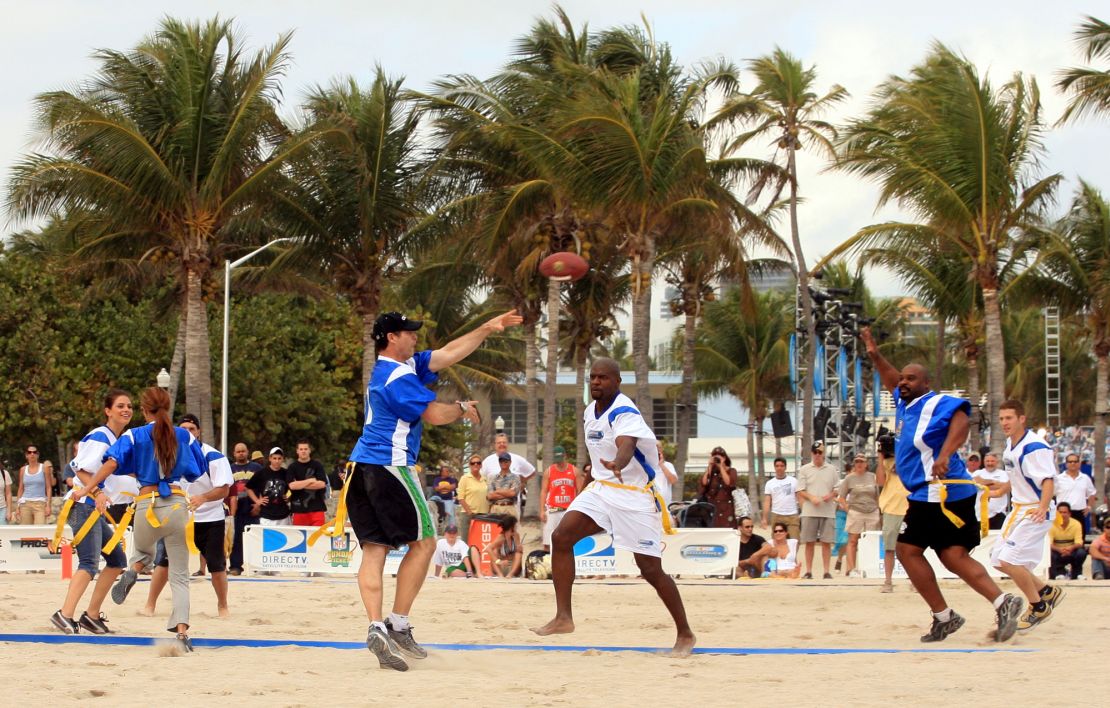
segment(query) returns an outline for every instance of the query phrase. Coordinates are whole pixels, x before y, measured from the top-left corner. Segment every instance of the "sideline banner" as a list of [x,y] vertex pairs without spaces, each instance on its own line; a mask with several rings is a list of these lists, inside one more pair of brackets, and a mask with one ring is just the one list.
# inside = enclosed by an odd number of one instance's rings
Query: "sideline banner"
[[[739,537],[733,529],[679,529],[675,535],[664,536],[662,560],[664,571],[671,575],[724,575],[732,578],[739,554]],[[613,547],[612,538],[607,532],[582,539],[574,548],[576,574],[580,576],[597,575],[605,576],[620,575],[638,575],[639,571],[631,552]]]
[[[859,569],[869,578],[884,578],[884,550],[880,532],[864,532],[860,537],[858,559]],[[984,566],[993,578],[1002,578],[1007,576],[990,566],[990,556],[995,544],[1001,539],[1001,531],[993,530],[980,540],[980,544],[969,554]],[[958,577],[942,564],[933,549],[927,549],[925,554],[938,578],[951,579]],[[1050,543],[1046,537],[1041,561],[1033,573],[1042,577],[1046,575],[1050,560]],[[896,559],[892,576],[896,578],[907,578],[906,571]]]
[[[62,569],[62,553],[50,553],[48,546],[54,535],[55,525],[50,525],[0,525],[0,571],[10,572],[40,570],[61,574]],[[123,543],[129,557],[132,546],[132,533],[130,529],[125,532]],[[72,529],[67,527],[66,536],[72,536]],[[77,567],[76,552],[73,561],[73,569]]]
[[[306,572],[345,575],[357,574],[361,559],[361,550],[352,530],[346,529],[342,535],[332,538],[323,536],[312,546],[308,546],[307,539],[317,528],[306,526],[271,526],[251,525],[246,528],[244,534],[244,561],[252,570],[261,571]],[[384,573],[394,576],[407,551],[407,547],[389,551],[385,560]]]

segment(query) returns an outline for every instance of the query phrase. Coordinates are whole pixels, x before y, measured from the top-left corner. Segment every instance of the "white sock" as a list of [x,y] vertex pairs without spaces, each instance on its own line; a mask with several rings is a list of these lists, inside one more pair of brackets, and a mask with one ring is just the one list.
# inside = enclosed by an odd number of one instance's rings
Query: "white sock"
[[997,597],[993,601],[993,606],[996,610],[1000,608],[1004,603],[1007,596],[1004,592]]
[[383,621],[375,621],[371,622],[371,626],[375,627],[384,633],[387,629]]
[[409,627],[408,615],[400,615],[392,612],[389,617],[389,621],[393,629],[397,631],[406,631]]
[[934,617],[939,621],[946,622],[950,620],[952,616],[952,612],[951,608],[947,608],[942,611],[933,613]]

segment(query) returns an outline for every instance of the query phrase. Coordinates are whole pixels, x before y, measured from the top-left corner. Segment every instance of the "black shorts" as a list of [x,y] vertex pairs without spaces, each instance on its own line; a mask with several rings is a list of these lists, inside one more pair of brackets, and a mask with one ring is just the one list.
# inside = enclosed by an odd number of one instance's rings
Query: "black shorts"
[[[206,522],[194,522],[194,528],[193,541],[199,552],[204,558],[206,567],[209,572],[221,572],[226,570],[225,535],[225,522],[222,520]],[[169,563],[168,558],[160,545],[159,552],[156,556],[156,564],[161,567],[168,567]]]
[[909,500],[909,505],[903,521],[903,527],[897,538],[897,543],[903,543],[921,548],[932,548],[938,552],[951,546],[960,546],[970,550],[978,546],[980,542],[980,525],[975,512],[975,494],[964,499],[946,502],[945,507],[964,522],[963,528],[957,528],[943,512],[939,502],[925,502]]
[[370,543],[397,548],[409,543],[427,538],[435,538],[435,522],[429,509],[420,481],[411,468],[402,466],[386,466],[368,463],[356,463],[347,483],[351,486],[346,492],[346,503],[349,520],[360,544]]

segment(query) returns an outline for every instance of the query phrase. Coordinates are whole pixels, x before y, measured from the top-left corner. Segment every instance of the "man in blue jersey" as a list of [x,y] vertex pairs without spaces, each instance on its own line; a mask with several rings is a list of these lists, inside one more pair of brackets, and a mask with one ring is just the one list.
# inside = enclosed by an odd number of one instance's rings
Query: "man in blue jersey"
[[[419,453],[423,423],[442,425],[465,419],[480,423],[474,401],[436,402],[436,394],[426,387],[438,379],[437,372],[462,360],[478,348],[489,335],[523,322],[515,310],[498,316],[439,349],[416,352],[417,333],[423,324],[394,311],[379,316],[372,331],[377,357],[366,394],[365,425],[350,458],[355,467],[346,482],[346,505],[352,527],[363,551],[358,577],[359,588],[370,622],[366,643],[382,667],[405,671],[408,667],[403,655],[423,659],[428,653],[414,641],[407,616],[426,576],[436,543],[435,528],[419,477],[413,468]],[[387,619],[383,617],[383,569],[388,550],[407,545],[408,550],[398,570],[393,610]]]
[[896,393],[895,467],[909,494],[909,505],[897,540],[896,553],[916,589],[932,610],[933,620],[929,632],[920,638],[924,642],[941,641],[961,627],[966,620],[947,605],[924,551],[931,547],[945,566],[993,604],[996,614],[995,641],[1005,641],[1014,635],[1023,606],[1022,599],[1001,591],[982,565],[970,556],[970,551],[979,544],[980,534],[975,512],[976,486],[956,451],[967,440],[970,405],[965,400],[931,391],[929,372],[922,365],[911,363],[899,371],[881,355],[868,328],[863,328],[861,337],[884,386]]
[[574,632],[571,597],[575,571],[574,546],[580,539],[604,532],[612,534],[612,547],[632,552],[643,578],[653,586],[676,623],[677,637],[671,655],[688,656],[695,644],[695,637],[688,624],[681,596],[672,578],[663,571],[661,562],[663,517],[668,512],[654,488],[653,479],[659,473],[656,439],[633,402],[620,392],[620,367],[613,359],[603,358],[595,361],[591,367],[589,384],[592,401],[584,413],[584,432],[593,467],[593,482],[573,500],[552,536],[552,568],[557,608],[554,620],[532,630],[541,636]]

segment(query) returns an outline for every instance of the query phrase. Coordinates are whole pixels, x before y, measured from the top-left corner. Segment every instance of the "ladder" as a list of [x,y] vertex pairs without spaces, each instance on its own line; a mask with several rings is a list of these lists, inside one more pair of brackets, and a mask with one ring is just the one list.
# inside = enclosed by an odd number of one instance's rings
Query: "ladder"
[[1060,349],[1060,320],[1059,307],[1046,307],[1043,311],[1045,331],[1045,407],[1046,418],[1045,423],[1050,429],[1060,427],[1062,423],[1061,418],[1061,372]]

